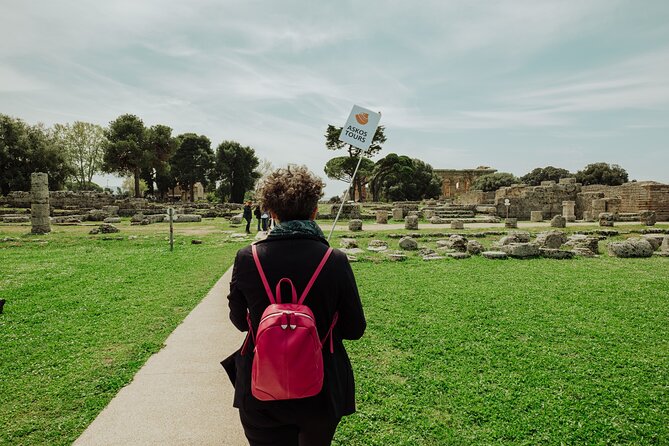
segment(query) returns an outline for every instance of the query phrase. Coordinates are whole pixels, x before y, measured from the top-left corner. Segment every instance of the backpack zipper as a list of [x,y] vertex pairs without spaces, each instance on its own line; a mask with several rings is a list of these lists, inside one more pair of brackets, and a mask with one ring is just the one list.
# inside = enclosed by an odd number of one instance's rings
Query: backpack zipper
[[260,324],[261,324],[268,319],[274,317],[280,316],[284,314],[293,314],[303,316],[313,321],[315,319],[308,314],[301,312],[276,312],[268,315],[261,319]]

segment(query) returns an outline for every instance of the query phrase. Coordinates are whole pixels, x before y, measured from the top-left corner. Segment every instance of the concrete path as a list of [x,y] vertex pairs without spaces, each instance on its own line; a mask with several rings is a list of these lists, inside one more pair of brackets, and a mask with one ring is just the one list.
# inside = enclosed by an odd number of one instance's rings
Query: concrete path
[[227,296],[231,273],[231,268],[221,278],[203,300],[169,336],[163,349],[152,356],[136,375],[131,383],[123,388],[87,429],[75,442],[76,446],[98,446],[115,445],[132,446],[155,445],[219,445],[238,446],[247,445],[239,420],[237,409],[232,408],[233,387],[219,362],[239,347],[244,337],[231,323],[228,317]]

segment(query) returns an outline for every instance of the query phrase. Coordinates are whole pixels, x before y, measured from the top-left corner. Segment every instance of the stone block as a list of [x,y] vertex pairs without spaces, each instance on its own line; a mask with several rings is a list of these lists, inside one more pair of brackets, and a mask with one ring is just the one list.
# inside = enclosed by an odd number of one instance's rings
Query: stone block
[[349,230],[352,231],[356,232],[358,231],[362,231],[362,220],[358,219],[353,219],[349,221],[348,226]]
[[503,260],[508,258],[508,256],[505,252],[497,251],[482,251],[481,256],[488,259],[499,260]]
[[666,234],[663,238],[662,244],[661,245],[660,250],[664,252],[669,252],[669,236],[667,235]]
[[644,210],[639,212],[640,223],[643,225],[649,226],[653,226],[655,225],[657,220],[655,211]]
[[393,218],[393,220],[397,220],[396,221],[405,219],[404,218],[404,209],[402,208],[393,208],[392,212]]
[[470,254],[466,252],[454,252],[452,253],[448,253],[447,256],[454,259],[466,259],[471,257],[471,254]]
[[523,259],[526,258],[536,257],[540,255],[540,251],[538,245],[531,243],[512,243],[500,247],[500,250],[504,252],[511,257]]
[[653,248],[654,252],[655,251],[661,246],[663,242],[664,236],[663,234],[646,234],[641,237],[643,238],[649,241],[649,242]]
[[434,215],[435,217],[435,211],[430,209],[424,209],[423,212],[423,216],[426,220],[430,220]]
[[608,251],[611,256],[622,258],[639,258],[652,257],[654,250],[651,244],[648,240],[641,238],[630,238],[626,240],[618,242],[610,242],[608,245]]
[[576,254],[572,251],[564,250],[549,248],[540,248],[540,252],[542,257],[561,260],[564,259],[572,259]]
[[466,248],[467,252],[472,255],[477,255],[484,251],[483,245],[479,242],[475,240],[469,240],[467,243]]
[[599,226],[604,227],[613,227],[615,218],[614,214],[604,212],[599,214]]
[[368,244],[367,250],[375,252],[379,252],[384,251],[388,249],[388,245],[387,242],[380,240],[371,240]]
[[518,226],[517,218],[506,218],[505,221],[505,227],[508,228],[517,228]]
[[350,238],[344,238],[340,239],[340,247],[346,249],[352,248],[356,248],[358,247],[358,243],[356,239]]
[[388,222],[388,212],[384,210],[377,210],[375,215],[377,224],[387,224]]
[[455,229],[457,230],[464,229],[464,224],[462,221],[458,220],[452,220],[451,223],[451,229]]
[[104,219],[104,223],[115,224],[121,223],[121,218],[119,217],[108,217]]
[[560,178],[559,180],[559,184],[562,185],[576,184],[576,178]]
[[404,250],[417,250],[418,248],[418,244],[416,240],[410,237],[402,237],[399,241],[399,247]]
[[414,215],[407,215],[405,218],[405,229],[412,230],[417,230],[418,228],[418,216]]
[[174,221],[175,223],[196,222],[201,222],[203,218],[199,215],[191,214],[182,214],[175,217]]
[[542,232],[537,235],[536,242],[541,248],[557,249],[558,248],[567,242],[568,238],[565,232],[557,230],[553,230],[551,231]]
[[551,227],[560,228],[565,228],[566,226],[566,218],[561,215],[555,215],[552,219],[550,225]]
[[513,243],[527,243],[531,241],[531,236],[529,232],[521,231],[514,231],[503,237],[496,243],[499,246],[507,245]]
[[233,224],[242,224],[243,218],[243,214],[238,214],[231,217],[230,218],[230,223]]
[[445,222],[441,218],[435,215],[436,216],[432,216],[429,220],[431,224],[442,224]]
[[543,212],[541,211],[531,211],[530,214],[530,221],[533,222],[542,222],[543,220]]

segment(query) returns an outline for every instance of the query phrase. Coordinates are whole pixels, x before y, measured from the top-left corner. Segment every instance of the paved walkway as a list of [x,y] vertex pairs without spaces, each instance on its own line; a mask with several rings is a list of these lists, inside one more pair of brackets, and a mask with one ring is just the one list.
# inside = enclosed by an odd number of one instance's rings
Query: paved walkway
[[131,383],[123,388],[87,429],[75,442],[76,446],[92,446],[195,445],[199,446],[214,445],[238,446],[247,445],[239,420],[237,410],[232,407],[233,388],[219,362],[239,347],[243,339],[243,334],[237,331],[228,319],[227,295],[231,273],[231,268],[221,278],[202,301],[170,335],[161,351],[153,355],[135,376]]

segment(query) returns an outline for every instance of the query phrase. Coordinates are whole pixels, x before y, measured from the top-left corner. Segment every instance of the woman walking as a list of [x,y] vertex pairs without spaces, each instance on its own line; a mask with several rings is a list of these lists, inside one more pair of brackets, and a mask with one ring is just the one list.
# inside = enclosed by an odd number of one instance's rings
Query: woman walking
[[[355,411],[354,379],[351,365],[341,339],[359,339],[365,331],[366,323],[354,276],[346,255],[338,250],[331,250],[322,232],[314,220],[324,184],[304,167],[291,167],[287,169],[279,169],[268,176],[259,191],[263,208],[267,209],[277,224],[266,239],[239,250],[235,260],[229,294],[230,319],[240,331],[253,330],[247,337],[247,342],[253,344],[263,312],[271,304],[268,295],[283,278],[290,278],[298,293],[307,292],[304,304],[312,311],[322,348],[323,368],[323,386],[315,395],[296,399],[261,401],[254,396],[254,380],[263,377],[252,376],[254,354],[252,345],[244,353],[235,355],[234,367],[235,389],[234,406],[239,408],[241,422],[250,445],[294,445],[311,446],[330,445],[340,418]],[[288,313],[286,326],[295,329],[294,321]],[[264,273],[267,285],[261,278]]]

